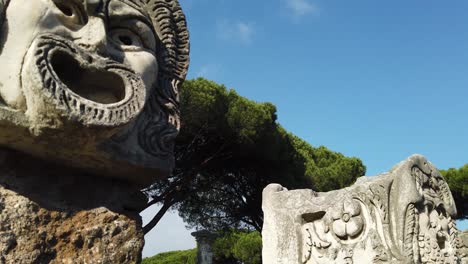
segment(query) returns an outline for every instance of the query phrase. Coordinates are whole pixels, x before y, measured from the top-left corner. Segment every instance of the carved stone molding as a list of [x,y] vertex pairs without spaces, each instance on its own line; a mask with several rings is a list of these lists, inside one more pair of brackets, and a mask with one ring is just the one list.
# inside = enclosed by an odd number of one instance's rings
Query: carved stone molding
[[463,255],[463,244],[453,219],[456,215],[456,207],[448,186],[438,170],[422,156],[414,155],[394,167],[390,172],[372,177],[361,177],[351,187],[325,193],[318,193],[311,190],[286,190],[282,186],[273,184],[265,188],[263,196],[263,208],[265,217],[263,231],[263,263],[299,263],[303,264],[322,263],[462,263]]

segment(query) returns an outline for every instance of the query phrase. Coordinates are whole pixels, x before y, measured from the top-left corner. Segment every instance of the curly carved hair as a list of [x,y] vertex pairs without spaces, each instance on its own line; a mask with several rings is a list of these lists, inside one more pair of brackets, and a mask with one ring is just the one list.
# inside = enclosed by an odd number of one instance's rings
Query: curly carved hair
[[[166,159],[172,156],[174,140],[178,133],[180,125],[179,100],[179,89],[186,76],[189,64],[189,36],[185,16],[179,4],[178,0],[120,0],[118,1],[130,2],[141,7],[145,10],[151,19],[156,33],[160,42],[157,57],[159,65],[158,80],[157,86],[149,96],[147,103],[138,123],[138,141],[141,147],[148,153],[154,156]],[[2,27],[5,19],[5,12],[10,0],[0,0],[0,28]],[[2,41],[0,38],[0,53],[2,49]]]
[[157,56],[160,67],[158,75],[158,86],[150,97],[144,112],[146,116],[139,134],[139,144],[147,152],[155,156],[162,158],[167,158],[172,156],[174,140],[178,133],[180,126],[179,99],[179,89],[186,76],[189,64],[189,36],[187,28],[185,16],[177,0],[129,0],[127,1],[137,2],[147,11],[152,20],[156,32],[160,40],[160,47]]

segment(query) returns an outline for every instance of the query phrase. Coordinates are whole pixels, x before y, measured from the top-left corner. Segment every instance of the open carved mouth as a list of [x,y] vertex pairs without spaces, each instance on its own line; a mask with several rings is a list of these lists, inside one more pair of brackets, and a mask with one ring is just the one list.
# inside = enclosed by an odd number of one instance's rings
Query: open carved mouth
[[[71,120],[77,120],[86,125],[112,126],[113,127],[128,123],[140,113],[144,105],[146,94],[145,86],[140,76],[127,66],[108,58],[103,57],[82,49],[70,41],[54,35],[42,35],[36,39],[27,57],[23,79],[30,84],[25,88],[35,90],[35,94],[41,94],[60,111]],[[38,78],[43,83],[36,83]]]
[[82,66],[68,53],[57,51],[52,55],[51,65],[53,69],[57,74],[60,80],[72,91],[78,95],[88,100],[103,104],[112,104],[121,101],[125,98],[125,84],[122,79],[118,74],[100,69]]

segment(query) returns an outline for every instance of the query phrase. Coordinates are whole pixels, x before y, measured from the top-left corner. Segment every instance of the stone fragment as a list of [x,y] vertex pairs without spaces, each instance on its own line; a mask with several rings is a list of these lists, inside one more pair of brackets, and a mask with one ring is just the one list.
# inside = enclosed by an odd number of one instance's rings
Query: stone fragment
[[447,184],[437,169],[422,156],[414,155],[394,167],[390,172],[372,177],[360,177],[353,186],[339,190],[323,193],[310,190],[288,190],[277,184],[272,184],[266,187],[263,193],[264,226],[262,234],[263,238],[263,264],[288,264],[299,263],[303,264],[322,263],[466,263],[466,247],[455,224],[456,209],[454,201]]

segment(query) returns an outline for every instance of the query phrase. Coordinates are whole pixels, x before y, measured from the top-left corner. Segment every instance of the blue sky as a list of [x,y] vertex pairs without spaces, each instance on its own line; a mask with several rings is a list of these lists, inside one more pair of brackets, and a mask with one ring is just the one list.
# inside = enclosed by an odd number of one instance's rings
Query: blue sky
[[[435,0],[413,1],[394,0],[390,1],[360,0],[272,0],[266,1],[238,0],[180,0],[186,14],[191,35],[191,63],[188,78],[205,77],[234,89],[241,95],[259,102],[269,101],[277,106],[279,121],[285,128],[315,146],[323,145],[347,155],[361,158],[367,167],[367,176],[387,171],[398,162],[415,153],[423,154],[440,169],[462,166],[468,162],[468,107],[466,103],[468,90],[468,2],[460,0],[445,1]],[[168,227],[158,228],[166,233],[174,229],[173,238],[157,235],[158,227],[153,231],[144,253],[149,256],[154,252],[193,246],[193,241],[175,213],[164,217]],[[186,243],[172,246],[168,239]],[[458,226],[466,230],[468,224],[464,223]]]

